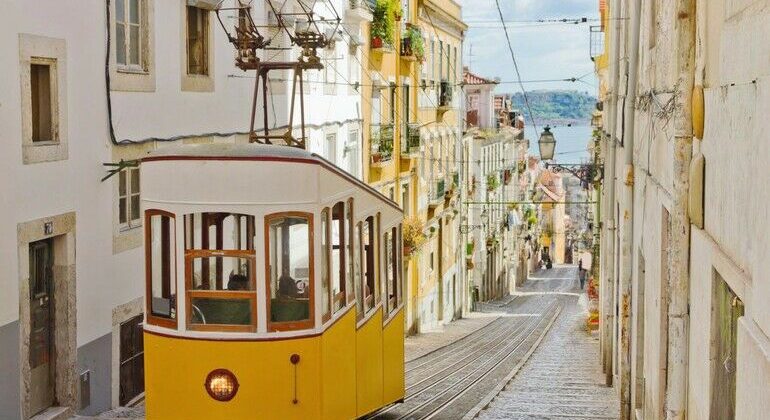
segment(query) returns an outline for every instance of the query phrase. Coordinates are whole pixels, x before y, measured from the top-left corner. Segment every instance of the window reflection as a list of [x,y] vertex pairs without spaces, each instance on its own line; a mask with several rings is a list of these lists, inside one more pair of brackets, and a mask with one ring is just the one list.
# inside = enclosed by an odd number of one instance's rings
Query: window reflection
[[311,320],[310,245],[310,224],[308,218],[301,216],[289,216],[272,219],[269,223],[269,256],[268,269],[270,285],[270,322],[290,322],[307,321]]

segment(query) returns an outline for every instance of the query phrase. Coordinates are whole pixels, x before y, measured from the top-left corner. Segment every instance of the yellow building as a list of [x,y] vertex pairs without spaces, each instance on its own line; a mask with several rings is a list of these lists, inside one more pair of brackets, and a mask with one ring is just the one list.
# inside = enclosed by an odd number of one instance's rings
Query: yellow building
[[461,58],[463,33],[468,28],[461,22],[461,7],[452,0],[377,0],[369,3],[372,13],[372,21],[364,21],[364,34],[367,44],[362,53],[362,115],[364,123],[364,180],[401,205],[416,235],[405,234],[407,244],[414,242],[413,251],[404,261],[404,277],[407,283],[406,306],[406,328],[411,332],[442,322],[448,321],[459,315],[464,289],[461,285],[458,248],[457,188],[459,184],[457,161],[459,138],[459,94],[459,83],[461,79]]

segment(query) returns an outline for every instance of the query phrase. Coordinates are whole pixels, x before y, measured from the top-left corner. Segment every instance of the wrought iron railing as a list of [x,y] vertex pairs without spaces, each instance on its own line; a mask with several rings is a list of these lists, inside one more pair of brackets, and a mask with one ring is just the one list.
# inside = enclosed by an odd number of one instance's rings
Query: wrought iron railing
[[393,152],[394,133],[393,124],[370,124],[370,139],[372,163],[386,162],[391,160]]

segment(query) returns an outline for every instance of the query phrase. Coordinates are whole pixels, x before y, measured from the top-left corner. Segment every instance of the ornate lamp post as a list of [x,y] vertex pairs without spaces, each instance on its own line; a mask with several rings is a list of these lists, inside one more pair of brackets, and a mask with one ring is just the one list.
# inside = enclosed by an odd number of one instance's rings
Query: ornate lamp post
[[600,180],[603,176],[603,167],[592,163],[570,164],[561,164],[549,162],[553,160],[556,144],[555,138],[548,125],[543,131],[538,142],[539,146],[541,159],[545,164],[546,168],[553,168],[555,172],[568,172],[580,179],[583,184],[588,185]]

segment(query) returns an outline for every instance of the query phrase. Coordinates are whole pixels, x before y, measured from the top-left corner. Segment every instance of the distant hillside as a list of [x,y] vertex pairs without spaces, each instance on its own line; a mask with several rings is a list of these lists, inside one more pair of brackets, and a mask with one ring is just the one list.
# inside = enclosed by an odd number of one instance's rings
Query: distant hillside
[[[569,124],[581,125],[589,124],[592,112],[595,108],[596,98],[588,93],[571,90],[536,90],[527,92],[527,94],[532,111],[538,124],[554,124],[558,125]],[[526,110],[522,93],[512,94],[512,100],[515,107],[522,111],[529,123],[529,116]]]

